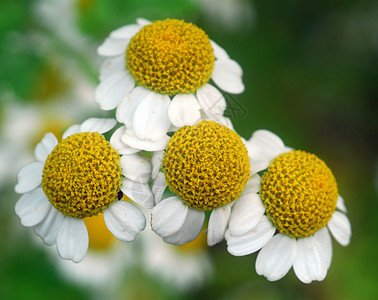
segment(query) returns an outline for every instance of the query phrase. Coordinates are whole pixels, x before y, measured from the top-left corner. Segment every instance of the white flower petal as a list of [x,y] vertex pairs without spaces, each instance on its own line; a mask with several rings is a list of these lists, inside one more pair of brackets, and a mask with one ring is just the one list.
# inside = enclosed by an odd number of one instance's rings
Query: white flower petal
[[102,110],[111,110],[117,107],[127,94],[134,88],[135,84],[135,80],[127,70],[114,74],[108,77],[98,85],[95,91],[95,101],[100,104]]
[[89,118],[81,124],[80,129],[81,132],[97,132],[100,134],[102,134],[111,130],[116,124],[117,123],[115,119],[109,118]]
[[28,227],[34,226],[41,222],[47,215],[51,206],[51,205],[48,199],[41,188],[38,188],[33,191],[29,193],[22,195],[18,201],[15,206],[15,211],[18,216],[21,220],[21,225]]
[[41,142],[36,145],[34,153],[36,158],[39,162],[45,162],[48,156],[52,151],[58,143],[57,139],[53,133],[50,132],[45,134]]
[[232,213],[230,217],[229,226],[229,230],[231,234],[236,235],[240,235],[245,233],[253,229],[260,221],[265,212],[265,208],[259,195],[254,193],[250,193],[240,197],[236,200],[234,205],[232,209]]
[[151,226],[153,231],[160,236],[164,238],[172,235],[179,231],[185,222],[188,211],[188,206],[183,203],[182,200],[175,196],[166,199],[160,202],[152,209],[151,214]]
[[15,187],[15,192],[21,194],[21,193],[25,193],[31,191],[36,188],[41,184],[42,180],[42,175],[44,164],[40,162],[33,162],[28,164],[21,168],[17,175],[17,178],[18,182]]
[[205,85],[197,90],[196,95],[199,103],[204,111],[208,114],[211,119],[218,115],[222,116],[226,108],[226,101],[224,97],[218,89],[213,86],[209,84],[205,84]]
[[127,145],[136,149],[138,149],[148,151],[157,151],[165,149],[166,146],[169,140],[170,139],[168,135],[166,135],[161,139],[157,141],[142,140],[135,136],[134,131],[133,133],[132,129],[127,129],[122,137],[122,141]]
[[151,172],[151,166],[149,162],[144,158],[136,154],[131,154],[127,155],[123,155],[120,160],[120,162],[122,169],[122,174],[126,177],[136,182],[142,183],[146,183],[149,181]]
[[168,111],[168,116],[172,124],[177,127],[181,127],[187,125],[191,126],[197,123],[201,118],[200,110],[201,108],[195,96],[191,94],[179,94],[174,96],[169,106]]
[[150,208],[154,207],[155,202],[154,197],[148,185],[149,184],[144,184],[133,181],[132,180],[124,179],[122,183],[121,189],[124,194],[139,205],[147,209],[152,209]]
[[135,134],[139,139],[146,140],[157,141],[162,139],[166,134],[169,128],[170,124],[168,116],[168,109],[171,102],[170,98],[166,95],[162,95],[154,92],[149,92],[147,96],[141,101],[135,110],[133,118],[133,129]]
[[163,172],[159,172],[155,178],[153,179],[152,186],[151,190],[154,195],[155,199],[155,205],[159,203],[162,199],[161,199],[164,192],[167,186],[165,176]]
[[339,195],[338,198],[336,207],[340,210],[345,213],[347,213],[347,209],[345,205],[345,203],[343,197]]
[[217,208],[212,211],[209,220],[208,228],[207,233],[207,242],[209,246],[212,246],[220,242],[224,239],[224,235],[227,227],[231,211],[231,209],[230,205],[225,205],[227,206]]
[[269,219],[265,216],[263,216],[258,225],[251,230],[241,235],[232,235],[228,229],[225,237],[226,238],[228,247],[227,248],[228,252],[236,256],[242,256],[250,254],[255,252],[265,246],[268,241],[272,238],[276,230]]
[[163,158],[164,154],[164,151],[155,151],[153,154],[151,161],[152,167],[152,172],[151,177],[154,178],[156,177],[161,168]]
[[123,72],[125,69],[126,64],[125,55],[120,55],[118,56],[105,59],[100,68],[99,73],[99,77],[100,81],[104,81],[109,77],[117,73]]
[[341,245],[346,246],[350,243],[351,233],[351,225],[349,220],[346,215],[340,212],[336,211],[335,211],[331,219],[328,224],[328,228],[329,228],[333,236]]
[[105,222],[107,227],[117,239],[124,241],[133,241],[140,232],[145,229],[146,223],[145,216],[136,206],[131,203],[124,201],[117,201],[107,209],[103,213]]
[[44,220],[34,227],[35,232],[46,244],[50,246],[56,243],[58,233],[64,219],[64,215],[56,209],[51,205],[48,214]]
[[[324,227],[316,232],[314,235],[314,239],[318,244],[320,248],[319,252],[321,256],[322,266],[327,270],[328,270],[331,264],[332,256],[333,255],[332,250],[332,242],[330,234],[327,227]],[[322,280],[325,279],[320,277],[321,278],[317,280]],[[324,278],[325,277],[326,273],[324,274]]]
[[113,147],[120,155],[129,154],[133,154],[139,152],[139,150],[128,146],[122,141],[122,137],[124,134],[126,130],[126,126],[122,126],[115,131],[110,139],[110,143]]
[[76,124],[71,126],[63,133],[62,138],[63,139],[64,139],[70,136],[75,134],[80,133],[80,125],[78,124]]
[[151,21],[148,20],[143,18],[137,18],[137,21],[138,25],[143,26],[145,26],[151,24]]
[[215,58],[218,59],[229,59],[229,56],[225,50],[216,43],[214,41],[210,40],[214,53]]
[[119,28],[115,30],[110,33],[110,37],[118,39],[123,39],[132,38],[141,28],[141,26],[136,24],[129,24],[131,25],[126,25]]
[[197,238],[201,231],[203,227],[205,218],[205,213],[196,209],[188,208],[188,211],[185,220],[183,224],[179,230],[173,234],[169,236],[163,237],[163,240],[167,243],[175,245],[183,245],[192,241]]
[[250,193],[258,193],[260,189],[261,183],[261,177],[257,174],[253,174],[247,182],[246,187],[245,185],[244,189],[242,193],[242,196]]
[[241,78],[242,76],[242,70],[239,64],[233,60],[229,59],[221,59],[215,61],[214,66],[214,70],[212,74],[212,78],[217,85],[223,90],[230,93],[235,94],[241,94],[244,90],[244,85]]
[[76,263],[80,262],[85,256],[87,252],[89,243],[89,239],[87,229],[83,220],[81,219],[65,216],[57,236],[57,249],[60,256],[64,259],[71,260]]
[[251,161],[251,172],[256,173],[267,168],[272,160],[278,155],[284,152],[285,146],[283,142],[278,136],[271,132],[267,130],[258,130],[253,133],[250,139],[246,144]]
[[130,39],[126,38],[122,39],[110,37],[106,38],[103,44],[98,47],[97,52],[99,55],[104,56],[113,56],[120,55],[126,52],[126,49]]
[[116,113],[116,117],[118,121],[119,122],[124,124],[128,127],[132,127],[132,122],[134,115],[135,110],[139,103],[146,97],[147,97],[150,92],[149,90],[141,86],[137,86],[128,94],[126,96],[121,102],[117,108]]
[[281,279],[289,270],[292,267],[296,253],[296,240],[286,235],[281,234],[277,234],[261,249],[257,257],[256,264],[256,271],[259,275],[263,275],[270,281],[275,281]]

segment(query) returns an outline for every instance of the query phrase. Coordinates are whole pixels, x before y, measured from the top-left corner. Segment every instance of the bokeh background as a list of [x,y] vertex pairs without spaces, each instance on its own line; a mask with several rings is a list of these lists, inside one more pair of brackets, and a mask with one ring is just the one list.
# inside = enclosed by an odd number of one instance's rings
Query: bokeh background
[[[378,1],[327,0],[289,1],[257,0],[65,0],[1,0],[0,5],[0,285],[0,299],[283,299],[378,299],[377,275],[378,261],[377,248],[378,212],[378,113]],[[153,237],[139,238],[136,243],[113,246],[110,251],[100,243],[91,250],[97,258],[87,263],[90,272],[81,276],[78,268],[63,267],[54,247],[46,247],[33,234],[31,228],[23,228],[14,213],[14,206],[19,196],[13,192],[17,172],[22,165],[33,160],[33,149],[45,132],[52,131],[58,135],[71,124],[81,122],[91,116],[114,116],[114,112],[102,112],[94,102],[93,95],[98,79],[99,58],[95,51],[111,31],[123,25],[135,22],[138,17],[150,19],[180,18],[200,26],[241,65],[244,71],[245,93],[233,96],[226,95],[228,106],[227,114],[232,120],[237,131],[247,139],[254,130],[265,128],[277,133],[290,146],[315,153],[329,165],[338,181],[339,189],[345,200],[352,225],[352,243],[345,248],[333,241],[333,261],[325,281],[305,285],[299,281],[292,270],[282,280],[272,283],[257,275],[254,269],[256,254],[243,257],[234,257],[227,253],[225,242],[208,249],[203,239],[185,248],[165,246]]]

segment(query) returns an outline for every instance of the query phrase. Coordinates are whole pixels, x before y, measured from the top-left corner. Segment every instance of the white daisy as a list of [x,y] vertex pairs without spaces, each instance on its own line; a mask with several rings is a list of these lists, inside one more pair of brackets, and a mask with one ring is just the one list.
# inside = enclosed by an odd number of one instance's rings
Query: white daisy
[[309,283],[314,280],[320,281],[324,279],[331,264],[332,252],[331,234],[341,245],[345,246],[349,244],[351,236],[351,226],[346,214],[346,209],[343,199],[338,193],[336,181],[331,171],[324,162],[314,155],[306,152],[287,148],[279,137],[266,130],[260,130],[255,132],[247,143],[251,158],[251,162],[256,171],[267,169],[262,177],[259,195],[259,210],[254,216],[256,225],[252,227],[248,225],[252,220],[243,217],[253,209],[241,203],[232,210],[226,237],[229,253],[240,257],[260,250],[256,262],[256,270],[259,275],[264,275],[270,281],[280,280],[292,266],[295,273],[302,282]]
[[[260,179],[258,175],[250,173],[250,161],[247,149],[240,136],[232,130],[216,122],[202,120],[198,125],[181,127],[171,138],[164,152],[156,152],[152,159],[152,191],[155,196],[156,205],[151,212],[151,223],[153,231],[162,237],[164,241],[171,244],[180,245],[187,243],[195,239],[201,231],[205,221],[205,211],[209,212],[210,216],[208,221],[207,240],[209,245],[213,245],[223,240],[234,200],[254,206],[258,199],[257,195]],[[159,172],[162,167],[163,172]]]
[[103,110],[109,110],[117,108],[116,114],[117,120],[132,130],[137,138],[154,142],[164,139],[171,125],[178,127],[196,124],[202,117],[216,120],[223,115],[226,106],[226,102],[221,92],[209,82],[211,78],[220,89],[226,92],[236,94],[244,92],[244,86],[241,79],[242,75],[242,70],[238,63],[229,58],[225,50],[209,39],[205,32],[194,25],[183,21],[169,19],[162,21],[150,22],[143,19],[138,19],[136,24],[128,25],[113,31],[105,41],[98,49],[98,54],[106,58],[100,69],[100,83],[95,92],[95,98]]
[[[87,253],[89,238],[83,218],[90,217],[102,212],[107,226],[114,236],[123,241],[132,241],[145,227],[145,218],[142,212],[134,205],[128,202],[116,200],[122,198],[122,191],[128,192],[127,186],[131,180],[138,186],[147,183],[150,177],[151,166],[145,159],[136,154],[124,154],[131,149],[122,146],[115,137],[116,143],[109,143],[102,134],[112,129],[117,121],[113,119],[101,119],[91,118],[79,125],[72,125],[64,134],[60,143],[52,133],[47,133],[36,147],[34,153],[37,161],[30,163],[22,168],[17,175],[18,182],[14,189],[18,193],[23,194],[15,206],[15,212],[20,217],[22,225],[34,228],[35,233],[48,245],[56,244],[59,255],[63,258],[79,263]],[[141,205],[152,206],[143,200]],[[119,153],[124,155],[120,158]],[[122,175],[126,176],[123,181]],[[138,203],[138,198],[134,200]]]

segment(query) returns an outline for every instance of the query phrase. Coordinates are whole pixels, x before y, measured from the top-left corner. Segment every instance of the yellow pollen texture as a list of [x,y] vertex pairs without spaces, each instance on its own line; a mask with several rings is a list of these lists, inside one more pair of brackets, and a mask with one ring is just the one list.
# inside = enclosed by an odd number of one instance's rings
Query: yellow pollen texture
[[128,69],[138,84],[161,94],[165,94],[171,96],[178,94],[192,94],[199,88],[205,84],[210,80],[214,65],[215,58],[209,38],[203,30],[190,23],[186,23],[181,20],[176,20],[168,19],[163,21],[157,21],[145,26],[133,37],[128,45],[126,52],[126,69]]
[[294,238],[300,238],[312,235],[320,229],[326,226],[336,208],[338,193],[337,183],[331,171],[323,161],[313,154],[299,150],[287,152],[278,156],[270,163],[269,169],[263,174],[260,193],[268,217],[279,231],[288,235]]
[[77,218],[82,218],[94,216],[101,212],[117,200],[118,194],[121,184],[121,173],[120,158],[118,154],[107,140],[103,136],[96,132],[91,133],[87,132],[72,135],[63,140],[55,147],[46,160],[43,171],[42,181],[42,185],[44,192],[53,206],[65,215]]
[[248,152],[240,136],[230,129],[213,121],[203,121],[193,126],[185,126],[179,129],[172,137],[168,143],[163,159],[162,167],[165,173],[166,182],[170,190],[178,195],[188,206],[201,210],[209,210],[226,205],[239,197],[243,190],[249,178],[250,166]]

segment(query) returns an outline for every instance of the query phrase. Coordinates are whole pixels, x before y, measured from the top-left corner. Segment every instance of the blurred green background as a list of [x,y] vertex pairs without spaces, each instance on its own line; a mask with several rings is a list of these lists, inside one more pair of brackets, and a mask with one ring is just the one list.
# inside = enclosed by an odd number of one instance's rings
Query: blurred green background
[[16,0],[1,0],[0,5],[0,175],[0,299],[101,299],[101,295],[78,283],[64,279],[56,265],[57,255],[51,257],[32,236],[30,228],[23,228],[14,213],[14,206],[19,196],[14,193],[15,174],[22,165],[33,160],[33,148],[46,131],[60,133],[72,123],[81,122],[89,116],[114,116],[114,112],[101,112],[93,100],[100,62],[95,50],[112,30],[135,21],[139,17],[150,19],[178,18],[194,23],[203,29],[243,67],[246,92],[235,96],[226,95],[229,105],[227,112],[238,132],[247,139],[254,130],[265,128],[277,133],[287,145],[315,153],[329,165],[338,181],[339,191],[345,200],[352,225],[352,243],[345,248],[333,241],[333,258],[331,267],[325,280],[306,285],[299,281],[292,270],[282,280],[272,283],[257,275],[254,269],[256,254],[243,257],[234,257],[227,253],[225,242],[208,249],[214,269],[212,277],[197,288],[183,291],[161,282],[157,276],[149,276],[141,266],[125,270],[119,284],[111,295],[116,299],[378,299],[377,275],[378,185],[378,110],[378,2],[365,0],[308,1],[236,0],[114,0],[42,0],[38,1]]

